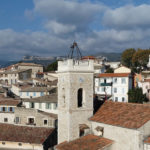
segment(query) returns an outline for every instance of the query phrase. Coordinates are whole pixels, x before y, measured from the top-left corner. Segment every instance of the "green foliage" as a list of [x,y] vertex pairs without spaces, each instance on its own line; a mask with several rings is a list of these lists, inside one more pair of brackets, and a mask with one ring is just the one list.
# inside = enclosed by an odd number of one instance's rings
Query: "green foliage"
[[139,72],[143,69],[147,67],[147,65],[150,53],[150,49],[146,50],[140,49],[138,49],[135,54],[134,54],[132,59],[132,63],[135,69],[136,67],[137,71],[138,72]]
[[139,103],[148,102],[148,99],[146,98],[146,94],[143,94],[142,88],[133,88],[135,89],[130,89],[128,93],[129,98],[128,99],[129,103]]
[[147,65],[150,53],[150,49],[138,49],[136,52],[136,50],[132,48],[130,49],[126,49],[122,54],[121,60],[122,64],[132,69],[132,72],[140,73],[142,70],[147,68]]
[[108,68],[106,71],[106,73],[114,73],[114,72],[113,68]]
[[131,68],[132,66],[132,58],[133,56],[136,52],[136,50],[132,48],[128,49],[127,49],[122,53],[121,60],[123,65],[128,67]]
[[58,61],[56,61],[47,66],[47,68],[45,68],[45,71],[56,71],[58,67]]

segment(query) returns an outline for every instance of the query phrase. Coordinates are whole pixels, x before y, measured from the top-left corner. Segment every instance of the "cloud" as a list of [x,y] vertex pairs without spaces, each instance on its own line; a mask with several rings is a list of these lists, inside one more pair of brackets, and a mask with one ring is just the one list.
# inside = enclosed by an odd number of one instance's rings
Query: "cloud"
[[106,9],[106,6],[94,3],[89,2],[87,1],[81,2],[69,0],[34,0],[35,9],[34,7],[34,13],[38,13],[43,16],[49,21],[54,21],[60,24],[67,25],[65,26],[71,25],[76,26],[76,29],[82,31],[86,31],[83,29],[87,29],[88,25],[95,20],[95,17],[101,12]]
[[89,53],[94,54],[100,52],[120,52],[127,48],[149,48],[150,38],[150,17],[149,15],[150,5],[142,5],[136,6],[130,5],[112,9],[99,3],[93,3],[88,0],[34,0],[34,6],[33,10],[26,10],[25,15],[30,18],[30,16],[34,16],[33,22],[42,17],[41,28],[36,31],[23,31],[17,32],[12,29],[6,29],[0,30],[0,49],[1,59],[4,56],[11,58],[19,58],[26,54],[34,55],[51,56],[67,55],[71,44],[75,39],[78,43],[80,48],[83,53]]
[[135,6],[129,5],[131,6],[126,6],[115,9],[110,9],[106,11],[103,18],[103,22],[104,26],[105,26],[118,29],[127,29],[144,28],[149,28],[150,24],[150,5],[148,5],[142,4],[144,5]]
[[74,25],[66,25],[59,23],[55,21],[51,21],[47,23],[46,22],[45,26],[48,30],[52,31],[56,34],[64,34],[72,32],[76,30],[76,26]]

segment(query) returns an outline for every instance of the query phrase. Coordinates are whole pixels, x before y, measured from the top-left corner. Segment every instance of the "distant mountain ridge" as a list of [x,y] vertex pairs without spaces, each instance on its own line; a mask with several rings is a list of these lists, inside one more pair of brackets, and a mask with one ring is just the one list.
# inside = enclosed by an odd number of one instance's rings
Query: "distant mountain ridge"
[[[33,63],[40,64],[44,66],[47,66],[55,61],[56,61],[57,58],[60,58],[58,57],[53,57],[53,59],[45,60],[47,59],[43,60],[37,60],[39,59],[31,60],[22,60],[18,61],[20,60],[16,61],[2,60],[0,60],[0,68],[6,67],[10,65],[15,64],[19,62],[24,62]],[[121,60],[121,54],[123,53],[119,53],[111,52],[109,53],[102,52],[95,54],[92,56],[98,57],[100,56],[105,57],[109,60],[107,61],[114,61],[112,62],[119,61]]]
[[107,58],[109,62],[110,61],[114,62],[117,61],[121,61],[121,57],[122,53],[118,53],[112,52],[109,53],[101,52],[93,55],[97,57],[99,56],[103,56]]

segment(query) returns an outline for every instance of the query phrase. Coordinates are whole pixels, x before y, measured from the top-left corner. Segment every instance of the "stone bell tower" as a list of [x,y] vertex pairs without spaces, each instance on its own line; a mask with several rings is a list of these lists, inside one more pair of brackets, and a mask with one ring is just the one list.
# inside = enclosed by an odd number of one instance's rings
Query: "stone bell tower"
[[59,61],[58,64],[58,72],[57,70],[58,76],[58,144],[65,141],[70,141],[79,138],[80,134],[79,125],[81,124],[85,124],[89,125],[88,117],[89,119],[93,114],[93,72],[94,74],[93,60],[84,60],[66,59],[68,60]]

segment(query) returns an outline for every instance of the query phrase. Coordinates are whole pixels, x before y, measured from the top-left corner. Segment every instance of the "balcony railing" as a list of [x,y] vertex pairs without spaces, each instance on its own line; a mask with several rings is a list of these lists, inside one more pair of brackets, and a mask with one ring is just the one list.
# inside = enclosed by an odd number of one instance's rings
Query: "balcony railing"
[[102,83],[99,85],[104,86],[112,86],[112,83]]

